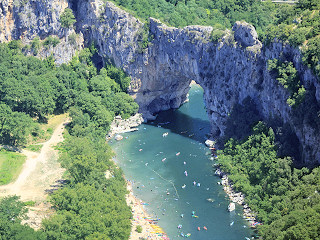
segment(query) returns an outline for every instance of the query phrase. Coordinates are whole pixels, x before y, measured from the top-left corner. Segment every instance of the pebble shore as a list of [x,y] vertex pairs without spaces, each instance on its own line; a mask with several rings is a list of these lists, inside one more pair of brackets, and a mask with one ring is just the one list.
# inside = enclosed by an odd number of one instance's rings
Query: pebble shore
[[219,167],[220,166],[215,166],[216,168],[215,175],[219,176],[221,179],[221,186],[222,184],[224,190],[229,197],[230,201],[236,203],[243,206],[243,217],[247,220],[248,220],[251,226],[253,226],[256,221],[255,214],[245,202],[245,196],[243,193],[239,192],[235,192],[233,188],[233,185],[229,179],[228,180],[228,175],[222,171]]

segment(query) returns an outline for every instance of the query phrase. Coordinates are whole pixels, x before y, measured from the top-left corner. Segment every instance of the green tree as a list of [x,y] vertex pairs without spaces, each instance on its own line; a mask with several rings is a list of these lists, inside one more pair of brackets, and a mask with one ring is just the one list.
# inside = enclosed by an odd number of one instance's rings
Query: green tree
[[61,26],[65,28],[68,28],[72,27],[75,22],[76,24],[76,20],[72,11],[70,8],[66,8],[62,14],[61,13],[60,20]]

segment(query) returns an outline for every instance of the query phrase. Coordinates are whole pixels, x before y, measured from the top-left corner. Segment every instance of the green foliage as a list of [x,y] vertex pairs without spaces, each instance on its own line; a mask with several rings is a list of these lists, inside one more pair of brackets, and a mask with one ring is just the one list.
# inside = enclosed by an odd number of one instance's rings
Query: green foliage
[[[283,42],[287,42],[296,47],[303,45],[303,60],[306,65],[311,68],[318,77],[320,76],[320,55],[319,51],[320,17],[320,4],[318,0],[300,0],[298,4],[294,7],[286,7],[277,12],[276,16],[278,19],[267,27],[266,32],[259,37],[264,40],[267,44],[271,42],[275,39],[282,40]],[[292,99],[287,101],[292,105],[295,99]]]
[[26,143],[27,137],[32,131],[34,127],[34,123],[30,117],[24,113],[20,112],[13,112],[8,105],[4,104],[5,103],[0,102],[0,142],[2,143],[14,145],[21,145]]
[[35,37],[31,42],[31,47],[33,51],[34,55],[37,55],[39,50],[40,50],[41,44],[40,39],[39,37]]
[[[128,239],[130,233],[131,225],[130,220],[131,216],[131,212],[125,201],[126,188],[126,184],[122,176],[123,173],[117,168],[110,159],[113,155],[111,148],[104,142],[104,136],[88,137],[80,137],[68,136],[61,149],[63,153],[60,158],[61,163],[63,167],[67,168],[68,174],[70,178],[70,183],[62,189],[58,190],[52,195],[51,200],[58,213],[43,222],[44,230],[49,239],[97,239]],[[104,175],[107,170],[112,174],[112,177],[107,179]]]
[[60,40],[58,37],[52,36],[50,36],[46,38],[43,43],[44,46],[51,46],[55,47],[59,44]]
[[222,38],[225,34],[225,30],[223,26],[220,24],[216,24],[213,28],[212,33],[211,31],[211,36],[210,36],[212,41],[215,42]]
[[72,138],[64,144],[64,152],[60,159],[63,167],[69,169],[69,173],[72,180],[76,183],[83,182],[98,172],[103,173],[108,169],[111,164],[109,160],[112,156],[111,150],[109,146],[101,142],[94,143],[87,138]]
[[299,8],[303,10],[307,10],[305,9],[311,10],[315,10],[320,8],[320,2],[317,0],[299,0],[297,6],[297,8]]
[[24,219],[27,211],[24,207],[24,205],[22,202],[18,201],[20,197],[16,196],[9,196],[11,197],[6,197],[0,200],[0,217],[1,219],[5,219],[9,221],[20,223],[22,219]]
[[34,152],[40,152],[42,147],[42,145],[40,144],[33,144],[35,145],[30,145],[25,148],[27,149]]
[[61,26],[65,28],[68,28],[72,27],[75,22],[76,24],[76,20],[72,11],[70,8],[66,8],[62,14],[61,13],[60,20]]
[[130,0],[126,1],[120,0],[114,0],[115,3],[126,8],[126,9],[133,10],[137,16],[146,20],[150,17],[156,18],[172,26],[179,27],[183,27],[189,25],[209,25],[213,26],[216,24],[221,24],[224,28],[229,27],[230,28],[233,23],[238,20],[245,20],[252,23],[257,27],[261,29],[273,21],[276,9],[275,5],[270,3],[253,0],[241,1],[237,1],[233,0],[229,1],[218,0],[214,1],[205,0],[199,1],[195,0],[181,1],[176,0],[172,1],[160,0],[134,0],[136,1]]
[[[129,95],[121,91],[126,91],[131,80],[123,71],[112,66],[108,66],[99,72],[94,66],[91,59],[96,50],[93,44],[88,48],[76,55],[68,65],[63,64],[59,67],[55,67],[53,59],[40,60],[33,57],[23,56],[13,43],[10,49],[7,44],[0,44],[0,104],[0,143],[6,143],[15,145],[25,143],[29,133],[37,135],[39,128],[30,117],[34,117],[43,122],[47,115],[56,112],[64,112],[69,110],[72,121],[68,127],[69,133],[61,149],[62,153],[60,159],[62,166],[66,168],[69,182],[63,189],[56,191],[52,197],[52,201],[58,213],[43,223],[43,231],[35,232],[27,226],[20,225],[20,217],[24,212],[23,208],[19,208],[11,214],[10,206],[0,203],[0,239],[90,239],[128,239],[131,227],[131,212],[125,201],[126,185],[122,171],[114,166],[110,159],[113,155],[111,149],[105,142],[105,135],[115,114],[120,114],[125,118],[137,112],[138,106]],[[106,178],[105,171],[111,172],[112,177]],[[10,217],[1,217],[1,214],[10,212]],[[15,162],[9,158],[11,165]],[[49,127],[47,132],[53,131]],[[10,210],[4,210],[3,206]]]
[[24,206],[33,206],[31,207],[35,206],[36,202],[31,200],[29,201],[23,202]]
[[144,49],[146,49],[151,41],[153,40],[153,35],[150,35],[150,22],[148,21],[144,23],[143,28],[139,29],[139,31],[137,33],[137,37],[138,47],[137,51],[138,53],[142,53]]
[[0,185],[4,185],[9,183],[15,178],[19,175],[21,168],[22,170],[22,165],[24,164],[26,157],[20,154],[8,151],[4,149],[0,149]]
[[318,229],[320,229],[319,213],[320,199],[319,193],[320,173],[320,168],[316,168],[310,173],[308,169],[304,168],[299,170],[292,167],[290,158],[278,158],[274,142],[274,135],[273,130],[267,127],[262,123],[258,123],[254,128],[254,133],[244,142],[237,142],[232,139],[226,143],[224,150],[219,152],[218,161],[222,169],[229,174],[229,178],[233,183],[236,190],[244,193],[246,197],[246,201],[249,205],[257,214],[258,220],[262,221],[263,225],[259,227],[260,233],[263,239],[277,239],[281,240],[290,239],[318,239],[320,236]]
[[276,80],[286,89],[288,89],[290,96],[287,100],[287,104],[291,106],[297,106],[303,102],[305,97],[306,91],[303,85],[300,84],[300,80],[298,76],[297,71],[294,66],[292,62],[282,62],[277,59],[273,59],[268,61],[268,69],[269,71],[273,71],[276,75]]
[[76,46],[77,42],[77,34],[76,33],[72,33],[72,34],[68,36],[68,40],[71,45]]
[[140,225],[139,224],[136,228],[136,230],[138,233],[142,233],[142,226]]
[[21,49],[22,47],[22,45],[21,40],[12,40],[12,41],[8,43],[8,47],[13,50],[14,49]]
[[312,68],[315,74],[320,78],[320,37],[316,37],[316,38],[311,39],[307,44],[304,50],[303,60],[305,64]]
[[[2,77],[0,81],[1,86],[0,91],[0,123],[0,143],[18,145],[22,145],[26,143],[27,137],[30,133],[37,135],[36,131],[36,126],[30,117],[36,118],[39,121],[45,122],[47,114],[58,113],[63,113],[73,106],[83,113],[76,114],[79,124],[72,125],[80,136],[86,132],[92,132],[92,128],[101,133],[106,132],[114,116],[119,114],[126,118],[136,113],[138,109],[138,105],[133,100],[133,99],[120,91],[126,91],[130,83],[130,78],[121,70],[112,66],[101,69],[99,73],[92,63],[91,58],[96,51],[93,43],[89,49],[85,49],[72,59],[69,65],[62,64],[60,67],[56,67],[52,56],[45,60],[40,60],[33,57],[27,57],[23,55],[15,49],[10,49],[6,44],[0,44],[0,73]],[[91,123],[87,126],[80,118],[88,116]]]
[[118,84],[120,88],[119,90],[123,92],[127,92],[131,79],[130,77],[123,72],[124,71],[120,69],[113,66],[114,65],[110,65],[106,67],[107,73],[107,75],[112,79]]
[[27,211],[23,202],[19,201],[19,197],[15,196],[7,197],[0,200],[0,240],[9,240],[13,239],[18,240],[45,240],[46,238],[45,234],[41,232],[37,232],[28,226],[24,225],[21,225],[21,220],[24,218]]
[[310,31],[310,28],[304,27],[300,27],[302,28],[298,28],[294,29],[292,33],[288,38],[289,43],[294,46],[299,46],[303,44],[305,42]]

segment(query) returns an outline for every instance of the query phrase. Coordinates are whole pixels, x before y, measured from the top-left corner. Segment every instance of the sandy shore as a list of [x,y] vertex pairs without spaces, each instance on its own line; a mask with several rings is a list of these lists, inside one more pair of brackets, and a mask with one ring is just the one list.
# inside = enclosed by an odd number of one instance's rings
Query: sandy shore
[[[132,186],[131,182],[127,181],[128,183],[127,187],[129,191],[129,193],[126,198],[127,204],[131,207],[133,216],[132,223],[132,228],[129,240],[147,239],[158,240],[169,239],[164,232],[159,226],[155,224],[150,222],[150,219],[153,219],[148,214],[144,208],[143,202],[134,196],[133,192],[132,191]],[[142,232],[140,233],[137,232],[136,229],[139,224],[142,228]]]

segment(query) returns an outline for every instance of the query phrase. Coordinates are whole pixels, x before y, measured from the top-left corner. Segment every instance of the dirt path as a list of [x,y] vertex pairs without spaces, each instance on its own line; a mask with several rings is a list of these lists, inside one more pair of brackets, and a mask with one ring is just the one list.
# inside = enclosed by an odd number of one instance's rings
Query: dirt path
[[13,183],[6,185],[0,187],[0,197],[11,195],[16,195],[21,196],[21,200],[24,201],[32,200],[38,202],[45,201],[46,199],[47,192],[51,191],[59,185],[57,181],[62,178],[61,177],[64,170],[60,166],[58,162],[58,153],[53,147],[59,143],[63,141],[63,137],[62,133],[65,127],[69,120],[65,118],[62,123],[60,123],[53,133],[51,138],[47,142],[43,143],[43,146],[40,153],[33,152],[25,150],[21,152],[27,156],[26,161],[20,174],[17,180]]

